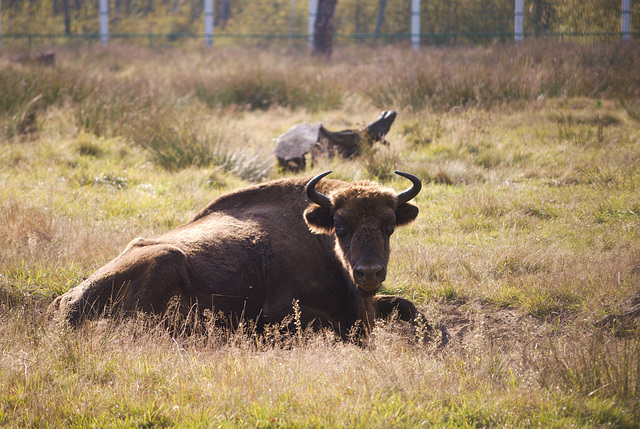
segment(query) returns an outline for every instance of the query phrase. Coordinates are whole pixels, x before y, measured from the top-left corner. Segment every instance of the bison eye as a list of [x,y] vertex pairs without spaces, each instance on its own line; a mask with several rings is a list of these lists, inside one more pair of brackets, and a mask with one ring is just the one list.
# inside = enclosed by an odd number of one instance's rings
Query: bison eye
[[335,233],[338,237],[342,237],[341,238],[345,236],[347,232],[347,230],[344,226],[340,225],[335,225]]
[[391,225],[393,224],[389,225],[388,225],[383,228],[384,233],[389,236],[393,234],[395,229],[395,225]]

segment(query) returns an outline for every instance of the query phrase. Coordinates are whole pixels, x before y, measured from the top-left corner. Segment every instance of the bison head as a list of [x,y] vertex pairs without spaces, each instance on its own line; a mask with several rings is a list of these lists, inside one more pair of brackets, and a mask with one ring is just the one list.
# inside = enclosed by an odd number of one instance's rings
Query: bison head
[[305,220],[312,232],[320,234],[335,234],[335,251],[344,268],[349,274],[356,287],[362,294],[373,295],[378,291],[386,277],[387,268],[390,252],[390,238],[396,226],[401,226],[409,223],[417,217],[418,209],[415,205],[408,203],[421,191],[421,182],[416,176],[397,171],[395,173],[410,180],[412,187],[399,194],[368,181],[357,182],[347,187],[335,189],[326,195],[321,194],[316,188],[317,183],[331,171],[318,175],[307,183],[306,189],[309,199],[315,203],[306,209],[304,213]]

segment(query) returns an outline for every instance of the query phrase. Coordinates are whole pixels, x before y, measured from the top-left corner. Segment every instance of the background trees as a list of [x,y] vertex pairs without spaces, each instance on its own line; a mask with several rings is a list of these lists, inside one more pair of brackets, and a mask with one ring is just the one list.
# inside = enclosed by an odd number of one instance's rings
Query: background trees
[[[464,37],[474,40],[502,34],[506,37],[513,31],[513,0],[422,0],[421,30],[426,36],[424,42],[444,43]],[[326,54],[331,51],[331,38],[322,35],[331,28],[337,40],[353,40],[341,36],[363,34],[389,37],[406,36],[410,30],[409,0],[319,0],[320,13],[317,25],[316,51]],[[292,33],[302,46],[306,44],[308,0],[215,0],[215,30],[218,34],[267,35],[281,37]],[[2,33],[38,33],[61,34],[98,33],[98,0],[3,0],[2,5]],[[620,33],[620,0],[525,0],[525,32],[538,34],[551,32],[580,33]],[[189,33],[198,34],[202,32],[202,0],[110,0],[110,30],[115,33]],[[631,24],[632,31],[640,31],[640,1],[633,1],[632,5]]]

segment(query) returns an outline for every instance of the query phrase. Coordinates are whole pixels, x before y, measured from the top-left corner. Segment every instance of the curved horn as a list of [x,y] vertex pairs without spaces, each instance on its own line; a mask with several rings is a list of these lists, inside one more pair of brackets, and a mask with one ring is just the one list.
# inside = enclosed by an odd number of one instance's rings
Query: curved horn
[[398,202],[398,206],[408,202],[416,196],[420,191],[422,187],[422,183],[417,177],[408,173],[403,172],[399,171],[394,171],[394,173],[400,176],[404,177],[408,179],[412,182],[412,187],[402,192],[397,196]]
[[308,197],[311,201],[317,204],[322,207],[327,209],[331,208],[331,202],[329,198],[315,190],[315,185],[324,177],[330,174],[333,171],[327,171],[316,176],[308,182],[305,189]]

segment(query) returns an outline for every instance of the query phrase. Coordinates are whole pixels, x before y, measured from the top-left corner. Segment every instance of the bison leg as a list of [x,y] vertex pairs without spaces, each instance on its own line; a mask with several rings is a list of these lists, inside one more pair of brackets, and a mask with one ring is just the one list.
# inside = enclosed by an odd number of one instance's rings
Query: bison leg
[[377,295],[373,298],[377,316],[383,318],[387,318],[396,313],[400,320],[408,322],[417,327],[421,327],[426,330],[426,335],[431,336],[436,332],[440,332],[442,336],[442,345],[446,344],[450,337],[445,327],[439,324],[435,327],[430,324],[425,317],[410,300],[394,295]]
[[374,304],[377,316],[384,318],[391,316],[395,311],[401,320],[409,322],[413,322],[416,318],[421,316],[424,317],[410,300],[394,295],[376,295],[374,299]]
[[48,309],[50,313],[59,315],[75,325],[88,317],[98,316],[109,310],[117,310],[129,315],[138,310],[150,313],[161,313],[165,311],[171,298],[179,294],[188,283],[186,255],[178,248],[164,244],[138,242],[129,248],[115,259],[100,269],[79,285],[57,298]]

